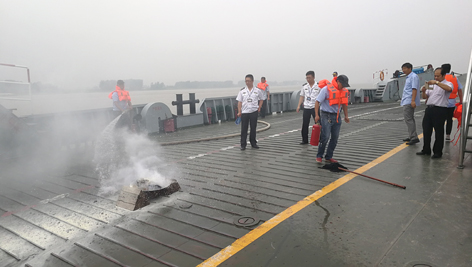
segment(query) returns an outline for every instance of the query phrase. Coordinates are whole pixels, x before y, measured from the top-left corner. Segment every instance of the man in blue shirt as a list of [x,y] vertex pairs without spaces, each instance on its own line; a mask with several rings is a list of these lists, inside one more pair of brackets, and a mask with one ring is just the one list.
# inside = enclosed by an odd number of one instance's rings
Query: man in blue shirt
[[418,93],[419,87],[419,79],[417,75],[411,71],[413,67],[411,63],[404,63],[402,66],[402,70],[407,76],[404,87],[402,96],[401,105],[403,108],[403,112],[405,121],[408,128],[409,137],[402,141],[408,142],[407,145],[412,145],[418,143],[419,139],[416,130],[416,123],[414,117],[415,108],[420,105],[420,94]]
[[[316,161],[321,164],[327,143],[328,147],[325,157],[325,161],[333,163],[337,162],[333,157],[334,150],[337,144],[338,139],[341,126],[341,121],[339,113],[341,107],[337,104],[330,105],[330,94],[328,90],[329,84],[321,89],[316,99],[315,106],[315,122],[321,121],[321,132]],[[337,76],[336,84],[332,84],[336,89],[341,90],[350,86],[348,83],[348,77],[344,75]],[[350,122],[348,115],[347,104],[341,104],[344,115],[346,124]]]

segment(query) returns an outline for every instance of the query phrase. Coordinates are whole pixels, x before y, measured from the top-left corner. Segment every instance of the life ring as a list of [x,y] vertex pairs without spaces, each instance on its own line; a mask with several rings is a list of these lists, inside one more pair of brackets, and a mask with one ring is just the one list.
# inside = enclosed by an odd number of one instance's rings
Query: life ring
[[380,80],[383,81],[384,79],[384,73],[382,70],[380,73]]

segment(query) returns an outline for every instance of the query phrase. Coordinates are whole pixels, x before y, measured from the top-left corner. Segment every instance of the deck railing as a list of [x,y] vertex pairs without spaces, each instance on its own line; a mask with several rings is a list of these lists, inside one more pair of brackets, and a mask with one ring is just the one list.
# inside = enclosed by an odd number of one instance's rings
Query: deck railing
[[463,91],[463,103],[462,120],[461,124],[462,126],[460,130],[460,151],[458,168],[464,168],[463,162],[464,162],[465,153],[472,153],[472,150],[467,150],[467,141],[472,139],[472,137],[467,136],[469,132],[469,128],[471,125],[470,121],[471,109],[471,92],[472,56],[472,50],[471,54],[468,67],[466,83],[465,87]]

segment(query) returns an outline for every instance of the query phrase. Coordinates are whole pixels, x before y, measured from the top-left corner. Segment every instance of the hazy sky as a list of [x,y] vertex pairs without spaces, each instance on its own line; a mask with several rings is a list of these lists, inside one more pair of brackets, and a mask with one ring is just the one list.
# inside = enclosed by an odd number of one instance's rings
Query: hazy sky
[[[408,1],[350,0],[263,1],[229,0],[170,1],[74,0],[0,0],[0,62],[29,66],[32,80],[72,88],[96,86],[101,79],[144,79],[145,84],[159,81],[170,85],[183,80],[242,80],[247,73],[266,76],[268,81],[303,80],[308,69],[316,71],[316,79],[329,78],[334,70],[349,77],[352,84],[371,83],[373,72],[388,68],[389,76],[405,62],[410,62],[414,65],[451,63],[456,72],[466,72],[472,46],[472,0],[412,0]],[[0,69],[4,76],[7,72],[4,67]]]

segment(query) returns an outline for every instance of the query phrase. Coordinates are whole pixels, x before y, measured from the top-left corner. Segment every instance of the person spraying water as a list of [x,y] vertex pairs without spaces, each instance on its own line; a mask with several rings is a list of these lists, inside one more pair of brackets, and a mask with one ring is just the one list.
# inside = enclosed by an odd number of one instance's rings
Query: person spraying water
[[109,98],[113,100],[113,109],[115,116],[115,118],[125,112],[132,109],[132,105],[130,96],[128,91],[125,90],[125,84],[123,80],[118,80],[117,83],[115,90],[109,94]]
[[113,100],[113,112],[115,118],[123,114],[117,123],[117,127],[123,127],[127,126],[130,130],[134,131],[134,128],[132,118],[132,108],[131,98],[129,92],[125,90],[125,84],[123,80],[118,80],[115,90],[109,94],[109,98]]

